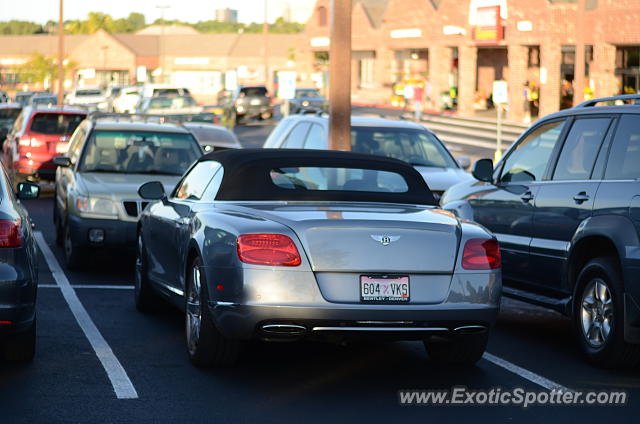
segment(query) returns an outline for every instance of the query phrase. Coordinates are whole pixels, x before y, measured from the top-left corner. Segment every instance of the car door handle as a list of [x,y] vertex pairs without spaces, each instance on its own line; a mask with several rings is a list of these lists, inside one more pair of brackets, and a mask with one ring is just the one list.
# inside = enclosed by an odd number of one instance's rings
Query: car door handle
[[580,204],[590,199],[590,195],[589,197],[584,191],[577,194],[573,197],[574,201],[578,204]]
[[531,191],[527,191],[526,193],[521,196],[522,201],[526,203],[530,202],[534,197]]

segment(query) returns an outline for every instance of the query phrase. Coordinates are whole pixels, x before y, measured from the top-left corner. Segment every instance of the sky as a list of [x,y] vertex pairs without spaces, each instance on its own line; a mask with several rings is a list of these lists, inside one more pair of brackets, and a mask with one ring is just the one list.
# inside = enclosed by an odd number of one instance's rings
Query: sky
[[[85,19],[89,12],[96,11],[109,14],[116,18],[126,17],[132,12],[143,13],[146,17],[147,22],[152,22],[161,16],[161,10],[155,6],[171,6],[165,12],[165,18],[170,20],[177,19],[188,22],[196,22],[202,20],[215,19],[215,9],[227,7],[238,10],[238,19],[242,22],[263,22],[264,0],[87,0],[64,0],[64,19]],[[58,20],[59,0],[0,0],[0,21],[15,19],[44,23],[49,20]],[[288,6],[291,10],[292,20],[306,23],[316,0],[267,0],[269,21],[274,21]]]

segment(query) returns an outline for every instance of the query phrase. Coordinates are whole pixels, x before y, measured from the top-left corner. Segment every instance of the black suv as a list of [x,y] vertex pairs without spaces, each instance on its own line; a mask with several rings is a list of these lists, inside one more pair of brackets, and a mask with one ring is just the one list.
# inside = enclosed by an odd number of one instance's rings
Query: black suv
[[442,198],[442,206],[462,217],[479,222],[495,233],[500,243],[503,263],[504,295],[551,308],[571,316],[582,349],[594,364],[610,367],[632,366],[640,363],[640,95],[627,95],[592,100],[570,109],[550,115],[533,124],[509,149],[494,169],[491,159],[482,159],[475,164],[473,175],[479,181],[463,182],[449,189]]
[[227,120],[239,125],[245,118],[258,118],[264,120],[270,119],[273,115],[273,107],[271,104],[271,99],[268,94],[268,89],[264,86],[243,86],[236,89],[227,99],[225,105],[225,115]]

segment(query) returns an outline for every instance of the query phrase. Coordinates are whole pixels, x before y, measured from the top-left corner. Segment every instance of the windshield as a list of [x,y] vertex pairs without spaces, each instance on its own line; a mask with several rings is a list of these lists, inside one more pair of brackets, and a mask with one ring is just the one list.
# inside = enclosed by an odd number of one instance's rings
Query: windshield
[[248,97],[262,97],[267,95],[267,89],[264,87],[245,87],[240,90],[241,93]]
[[429,132],[416,129],[373,127],[364,127],[352,126],[352,151],[357,152],[385,156],[405,161],[415,166],[426,166],[448,168],[458,168],[457,163],[437,138]]
[[296,90],[295,94],[295,98],[310,98],[321,97],[319,90],[315,89],[299,89],[301,90]]
[[90,96],[98,96],[102,95],[102,91],[98,90],[77,90],[75,94],[77,97]]
[[39,113],[34,116],[31,125],[30,131],[43,134],[58,135],[71,135],[79,124],[85,119],[86,115],[82,114],[43,113]]
[[180,175],[197,159],[201,156],[201,151],[195,139],[189,134],[139,131],[94,131],[87,143],[79,167],[80,171],[89,172],[103,172],[126,173]]
[[34,105],[53,105],[57,104],[57,97],[55,96],[49,96],[37,97],[35,96],[31,98],[31,103]]
[[196,104],[192,97],[185,96],[178,97],[158,97],[150,98],[147,109],[178,109],[182,108],[195,106]]
[[17,108],[7,108],[5,109],[0,109],[0,127],[4,127],[8,128],[14,123],[21,111],[21,109]]

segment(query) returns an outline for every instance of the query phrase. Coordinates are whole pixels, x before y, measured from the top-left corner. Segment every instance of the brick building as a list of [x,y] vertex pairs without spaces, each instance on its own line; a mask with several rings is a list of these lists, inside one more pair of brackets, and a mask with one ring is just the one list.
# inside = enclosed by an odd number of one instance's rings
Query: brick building
[[[110,34],[104,31],[99,31],[91,35],[70,35],[65,37],[65,56],[73,68],[64,84],[68,90],[75,85],[124,85],[145,82],[165,82],[189,88],[196,98],[205,102],[215,101],[217,94],[231,79],[238,84],[262,84],[265,79],[264,58],[264,40],[262,34],[188,34],[167,25],[164,35],[124,34]],[[20,67],[25,66],[36,52],[50,58],[57,58],[57,37],[52,35],[28,35],[24,36],[0,36],[0,88],[10,91],[49,88],[54,86],[50,80],[35,84],[26,84],[20,80]],[[278,71],[293,68],[301,37],[299,34],[268,34],[268,77],[271,82],[276,80]]]
[[[456,87],[459,114],[472,115],[492,93],[494,80],[506,80],[508,84],[509,105],[508,112],[510,120],[521,120],[524,115],[524,85],[527,81],[539,89],[539,109],[541,116],[570,105],[571,83],[574,73],[577,9],[577,0],[353,0],[352,83],[354,98],[389,101],[392,83],[407,77],[428,80],[434,108],[442,107],[441,93]],[[640,90],[640,30],[636,24],[640,19],[640,0],[586,0],[585,23],[586,95],[603,96]],[[308,65],[303,75],[310,75],[308,83],[320,81],[328,59],[329,41],[329,0],[317,0],[314,11],[307,23],[300,66]]]

